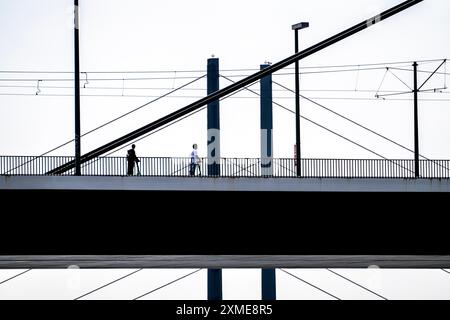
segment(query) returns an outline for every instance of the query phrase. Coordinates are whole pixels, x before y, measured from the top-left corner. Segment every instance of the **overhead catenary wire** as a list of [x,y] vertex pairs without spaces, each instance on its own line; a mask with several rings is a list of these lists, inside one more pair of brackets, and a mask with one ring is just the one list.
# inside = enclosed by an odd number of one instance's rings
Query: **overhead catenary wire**
[[383,299],[384,300],[388,300],[387,298],[381,295],[354,281],[332,270],[328,268],[325,270],[327,270],[332,273],[346,280],[371,293]]
[[[307,66],[301,66],[300,69],[312,69],[335,68],[364,67],[386,65],[412,64],[415,61],[419,63],[430,63],[445,60],[443,59],[427,59],[425,60],[397,61],[369,63],[348,64],[340,65],[329,65]],[[206,73],[206,70],[195,69],[189,70],[175,69],[177,70],[121,70],[117,71],[107,70],[109,71],[101,70],[84,70],[80,73],[103,74],[123,74],[128,73],[133,74],[150,73],[174,73],[175,71],[178,73]],[[0,73],[31,73],[42,74],[46,73],[65,74],[73,74],[73,71],[49,70],[0,70]],[[231,69],[222,69],[221,72],[251,71],[258,71],[261,69],[253,68],[233,68]],[[289,67],[285,69],[293,69],[293,67]]]
[[163,285],[158,287],[143,294],[133,299],[133,300],[137,300],[143,298],[143,297],[155,292],[172,284],[179,281],[196,273],[202,270],[202,268],[201,268],[194,271],[180,277]]
[[20,276],[32,270],[33,269],[28,269],[24,271],[11,277],[0,282],[0,286],[1,285]]
[[[81,94],[80,96],[84,97],[109,98],[159,98],[159,95],[152,95],[112,94]],[[356,101],[376,101],[380,99],[375,98],[370,98],[340,97],[312,97],[309,99],[322,100],[333,100]],[[203,96],[198,96],[190,95],[192,96],[182,95],[184,96],[178,95],[180,96],[170,96],[166,98],[177,99],[200,99],[205,97]],[[39,93],[38,96],[43,97],[73,97],[73,94],[45,94]],[[449,102],[450,98],[424,98],[420,101],[435,102]],[[385,99],[384,97],[390,95],[380,95],[384,101],[412,101],[415,99],[409,98],[395,98]],[[0,93],[0,96],[36,96],[36,94],[10,93]],[[229,97],[235,99],[254,99],[258,97],[244,96],[240,97]],[[294,99],[294,97],[272,97],[275,99]],[[401,93],[402,94],[411,93],[409,92]],[[392,95],[399,95],[400,93],[395,93],[397,94]]]
[[[81,135],[81,137],[85,136],[102,128],[114,122],[151,104],[179,90],[180,89],[185,87],[205,77],[207,75],[203,75],[189,82],[158,97],[157,98],[135,108],[117,117],[106,122],[101,125],[94,128]],[[72,139],[51,149],[43,153],[8,171],[9,172],[37,159],[44,156],[65,146],[74,141],[74,139]]]
[[[197,77],[193,76],[172,76],[164,77],[131,77],[109,78],[93,78],[89,79],[90,82],[95,81],[101,82],[112,81],[141,81],[164,80],[168,80],[172,81],[176,79],[193,79]],[[371,71],[382,70],[387,67],[373,67],[371,68],[357,68],[338,70],[305,71],[300,73],[300,75],[313,75],[318,74],[341,73],[345,72],[366,71]],[[4,78],[0,78],[0,82],[35,82],[40,80],[44,82],[64,82],[69,81],[71,82],[75,81],[71,78]],[[275,76],[282,76],[295,75],[295,72],[277,72],[272,75]],[[239,78],[248,76],[252,74],[235,74],[227,75],[230,77],[237,77]],[[400,70],[409,71],[411,70],[405,69],[397,69]],[[86,80],[80,79],[80,83]],[[394,68],[388,68],[391,69],[396,69]]]
[[[304,116],[300,115],[301,118],[327,131],[353,144],[379,157],[389,161],[407,170],[412,172],[411,170],[405,167],[398,164],[376,152],[356,142],[332,130],[308,118]],[[282,108],[287,111],[292,113],[295,114],[295,112],[284,106],[278,103],[273,101],[274,104]],[[245,88],[245,89],[250,91],[258,95],[260,95],[259,94],[246,87]],[[220,75],[229,81],[233,82],[234,81],[222,75]]]
[[[302,95],[300,95],[303,99],[307,100],[312,103],[336,115],[357,126],[371,133],[376,135],[381,138],[402,148],[410,152],[414,153],[415,152],[411,149],[383,135],[382,134],[363,125],[327,107],[322,104],[318,103],[312,99]],[[295,93],[295,91],[277,82],[272,82],[275,84],[293,93]],[[423,155],[422,157],[426,159]]]
[[[171,126],[202,111],[206,109],[208,107],[206,106],[203,107],[174,121],[163,126],[162,127],[143,136],[133,140],[131,143],[135,143],[147,138],[148,137]],[[128,146],[121,146],[116,148],[105,154],[105,156],[107,156],[117,152],[126,148]],[[242,88],[228,95],[220,99],[219,101],[221,101],[230,97],[240,92],[245,90],[245,88]]]
[[[150,136],[171,126],[202,111],[206,109],[208,107],[206,106],[203,107],[174,121],[165,125],[160,128],[134,140],[130,143],[135,143],[140,141]],[[117,152],[126,148],[128,146],[120,146],[105,154],[105,156],[107,156]],[[230,94],[220,99],[219,101],[221,101],[230,97],[246,89],[242,88],[237,91]]]
[[[378,91],[370,89],[327,89],[307,88],[301,90],[304,92],[345,92],[372,93],[381,92],[386,93],[395,93],[399,91],[395,90],[382,90]],[[89,86],[87,87],[83,87],[81,91],[88,90],[122,90],[122,87],[112,86]],[[169,87],[132,87],[128,86],[124,88],[127,90],[160,90],[172,90],[175,88]],[[1,85],[0,83],[0,88],[36,88],[36,85]],[[73,90],[74,86],[40,86],[41,89],[66,89]],[[202,91],[206,92],[207,88],[181,88],[180,91]],[[286,90],[280,89],[273,89],[272,91],[276,92],[280,91],[283,92]],[[450,94],[450,91],[444,91],[438,93]],[[259,91],[260,89],[255,88],[254,91]],[[425,90],[421,90],[421,92],[428,92]],[[430,93],[436,93],[435,91]]]
[[134,271],[126,275],[112,281],[95,289],[88,292],[82,295],[75,298],[74,300],[78,300],[84,297],[102,289],[108,286],[124,279],[131,276],[132,275],[144,269],[142,268],[139,269]]
[[319,287],[289,272],[281,268],[279,270],[302,282],[320,291],[337,300],[341,300],[340,298]]

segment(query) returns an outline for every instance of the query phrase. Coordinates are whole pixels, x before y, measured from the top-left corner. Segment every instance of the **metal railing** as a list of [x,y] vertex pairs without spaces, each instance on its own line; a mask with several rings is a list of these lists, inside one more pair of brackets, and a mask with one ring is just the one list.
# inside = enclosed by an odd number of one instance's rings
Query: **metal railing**
[[[409,160],[394,159],[390,160],[378,159],[301,159],[301,177],[306,178],[415,178],[415,173],[414,159]],[[295,159],[285,158],[264,159],[256,158],[221,158],[218,165],[220,172],[216,177],[275,177],[292,178],[296,177],[296,166]],[[43,157],[23,156],[0,156],[0,175],[46,175],[49,171],[74,159],[74,157],[62,156],[47,156]],[[191,176],[191,159],[187,157],[139,157],[140,162],[134,167],[134,175],[146,176],[185,177]],[[82,164],[81,175],[102,176],[127,176],[127,161],[125,157],[99,157]],[[450,160],[420,160],[420,178],[433,178],[450,179]],[[195,176],[208,176],[208,159],[203,158],[195,172]],[[74,175],[73,169],[61,175]]]

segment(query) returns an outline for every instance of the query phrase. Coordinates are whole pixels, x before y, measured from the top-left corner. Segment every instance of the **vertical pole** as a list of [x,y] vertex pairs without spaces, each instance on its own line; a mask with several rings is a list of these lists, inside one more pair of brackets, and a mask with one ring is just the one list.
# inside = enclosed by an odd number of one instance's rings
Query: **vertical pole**
[[276,284],[275,269],[262,269],[262,300],[276,300]]
[[418,85],[417,66],[418,66],[417,62],[413,62],[414,72],[414,141],[415,163],[415,177],[418,178],[420,177],[419,160],[419,142],[418,121]]
[[[220,122],[219,99],[207,104],[207,141],[208,163],[208,176],[220,176]],[[207,95],[211,94],[219,90],[219,58],[209,58],[207,65]]]
[[75,110],[75,175],[81,175],[81,165],[80,160],[81,152],[80,129],[80,74],[79,51],[79,11],[78,0],[74,0],[74,66],[74,76],[75,82],[74,81]]
[[[273,138],[272,134],[273,128],[273,121],[272,98],[272,75],[270,74],[260,80],[260,87],[261,91],[260,100],[260,117],[261,139],[261,172],[262,176],[273,176],[273,168],[272,164],[273,156]],[[261,70],[265,68],[269,67],[268,63],[260,66]]]
[[208,300],[222,300],[222,270],[220,269],[208,269]]
[[[300,158],[301,160],[300,147],[300,89],[299,66],[299,62],[300,61],[296,60],[295,65],[295,101],[296,107],[295,111],[296,131],[296,153],[297,177],[301,177],[301,165]],[[298,31],[296,28],[295,33],[295,53],[298,53],[299,48]]]

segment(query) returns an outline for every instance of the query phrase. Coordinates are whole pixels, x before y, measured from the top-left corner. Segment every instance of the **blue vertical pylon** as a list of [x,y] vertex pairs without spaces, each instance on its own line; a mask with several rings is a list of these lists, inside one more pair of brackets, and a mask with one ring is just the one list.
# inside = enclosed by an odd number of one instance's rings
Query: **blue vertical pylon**
[[[219,99],[207,104],[207,141],[208,163],[208,176],[220,176],[220,122]],[[219,90],[219,58],[209,58],[207,66],[207,95],[211,94]]]
[[[208,176],[220,176],[220,123],[219,100],[215,100],[207,105],[207,142],[208,164]],[[208,269],[208,300],[222,300],[222,269]],[[207,95],[219,90],[219,58],[209,58],[207,65]]]

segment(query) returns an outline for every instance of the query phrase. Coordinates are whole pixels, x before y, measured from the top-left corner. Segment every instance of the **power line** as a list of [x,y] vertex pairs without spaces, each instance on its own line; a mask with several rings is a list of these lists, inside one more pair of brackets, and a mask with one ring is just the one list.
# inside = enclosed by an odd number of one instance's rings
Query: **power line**
[[442,268],[441,270],[449,274],[450,274],[450,272]]
[[9,281],[22,275],[32,270],[33,269],[27,269],[27,270],[20,273],[14,276],[0,282],[0,286],[1,285]]
[[[142,140],[146,138],[175,124],[200,112],[206,109],[207,107],[208,106],[204,106],[199,109],[176,120],[163,126],[160,128],[145,135],[134,140],[133,140],[132,144]],[[247,88],[242,88],[220,99],[219,101],[225,100],[226,99],[246,89]],[[119,151],[126,148],[126,146],[121,146],[104,155],[106,156],[110,155]]]
[[[112,94],[81,94],[82,97],[94,97],[117,98],[156,98],[161,96],[155,95],[150,95]],[[36,95],[31,93],[0,93],[0,96],[14,96],[45,97],[73,97],[73,94],[44,94],[46,93]],[[322,100],[332,100],[355,101],[380,101],[380,98],[366,98],[344,97],[312,97],[309,99]],[[170,96],[166,98],[197,99],[205,98],[203,96],[192,96],[185,95],[183,96]],[[432,99],[424,98],[420,101],[433,102],[449,102],[450,99],[444,98],[438,98]],[[390,99],[383,98],[382,101],[413,101],[413,99],[405,98],[388,98]],[[235,99],[254,99],[258,97],[242,96],[240,97],[229,97]],[[294,99],[294,97],[273,97],[273,99]]]
[[[414,62],[423,63],[427,63],[441,61],[445,59],[430,59],[426,60],[406,61],[389,62],[367,63],[337,65],[306,66],[303,66],[299,69],[320,69],[339,68],[360,67],[364,67],[385,65],[389,65],[410,64]],[[173,73],[206,73],[206,70],[192,69],[194,70],[132,70],[110,71],[112,70],[105,71],[101,71],[87,70],[79,73],[104,74],[124,74],[128,73],[130,74]],[[40,70],[0,70],[0,73],[12,73],[10,74],[19,73],[42,74],[46,73],[51,74],[51,73],[58,74],[73,74],[73,71],[64,71],[56,70],[58,71]],[[231,69],[224,69],[220,72],[252,71],[258,71],[261,69],[253,68],[235,68]],[[288,69],[295,69],[293,68],[285,68]]]
[[137,270],[136,270],[130,273],[115,280],[108,283],[93,290],[74,299],[74,300],[78,300],[92,293],[102,289],[110,285],[126,278],[144,269],[142,268]]
[[[321,104],[320,104],[313,100],[311,99],[316,99],[317,101],[317,98],[309,98],[302,95],[299,96],[306,100],[338,116],[372,133],[408,151],[412,153],[414,153],[414,151],[391,139],[365,126],[361,125],[361,124],[330,109]],[[295,91],[278,83],[274,81],[272,82],[275,83],[275,84],[293,93],[295,93]],[[434,160],[432,160],[427,157],[420,154],[418,155],[426,160],[431,161],[436,164]],[[445,166],[438,163],[439,166],[445,169],[450,170],[450,169]],[[425,100],[427,99],[422,99]]]
[[[95,86],[90,86],[86,87],[82,87],[81,90],[141,90],[173,90],[173,87],[129,87]],[[395,93],[399,91],[393,90],[380,90],[380,91],[365,89],[316,89],[310,88],[312,89],[302,89],[302,91],[307,92],[348,92],[371,93],[381,92],[384,93]],[[31,88],[35,89],[38,88],[34,85],[0,85],[0,88]],[[75,87],[71,86],[40,86],[40,89],[69,89],[71,90]],[[183,88],[179,90],[186,91],[206,91],[206,88]],[[279,91],[283,92],[286,90],[278,89],[271,90],[275,92]],[[437,92],[440,93],[444,93],[448,94],[450,91]],[[255,88],[254,91],[261,91]],[[428,92],[431,93],[438,93],[436,92]]]
[[317,286],[316,286],[305,280],[285,270],[281,268],[278,270],[280,270],[291,276],[316,289],[332,297],[337,300],[341,300],[341,299],[334,295]]
[[[361,93],[398,93],[398,90],[383,90],[355,89],[302,89],[303,92],[338,92]],[[146,90],[173,90],[173,87],[123,87],[101,86],[90,86],[86,87],[82,87],[81,90]],[[34,85],[0,85],[0,88],[30,88],[35,89],[38,88]],[[67,89],[71,90],[75,87],[71,86],[40,86],[40,89]],[[450,94],[450,91],[438,91],[433,89],[426,91],[421,91],[421,93],[442,94]],[[206,88],[182,88],[181,91],[206,91]],[[286,90],[278,89],[274,89],[271,91],[278,92],[283,92]],[[261,91],[255,88],[254,91]]]
[[359,284],[346,277],[345,277],[338,273],[333,271],[332,270],[327,268],[327,270],[336,275],[356,285],[373,294],[385,300],[389,300],[388,299],[381,295]]
[[156,288],[150,291],[135,298],[132,300],[137,300],[143,297],[170,285],[187,277],[200,271],[203,268],[201,268],[180,277],[170,282]]
[[[401,71],[405,71],[412,72],[415,70],[411,69],[400,68],[394,67],[390,67],[390,69],[398,70]],[[418,73],[426,73],[430,74],[434,72],[433,71],[425,70],[417,70]],[[444,72],[435,72],[435,74],[442,75],[450,75],[450,73]]]
[[[90,81],[139,81],[162,80],[187,79],[192,79],[196,76],[175,76],[173,77],[138,77],[106,78],[94,78],[88,80]],[[0,78],[0,81],[11,82],[35,82],[39,81],[48,82],[57,82],[74,81],[73,79],[67,78],[39,78],[41,79],[33,78]],[[311,71],[301,72],[300,75],[323,74],[362,71],[368,71],[381,70],[386,68],[384,67],[372,67],[374,68],[351,69],[337,70],[333,70]],[[294,72],[280,72],[272,74],[275,76],[279,76],[294,75]],[[227,76],[231,77],[247,77],[252,74],[233,74]],[[80,83],[86,81],[85,79],[80,79]]]
[[[101,82],[110,81],[141,81],[164,80],[172,80],[194,79],[195,76],[177,76],[173,77],[133,77],[111,78],[93,78],[88,81],[97,81]],[[46,82],[64,82],[68,81],[72,82],[75,80],[68,78],[39,78],[41,79],[33,78],[0,78],[0,81],[7,82],[39,82],[37,81]],[[301,72],[300,75],[305,76],[305,75],[322,74],[336,73],[369,71],[382,70],[387,67],[375,67],[373,68],[334,70],[310,71]],[[295,75],[295,72],[280,72],[278,73],[274,73],[273,76],[282,76]],[[227,76],[231,77],[235,77],[240,78],[247,77],[252,74],[233,74]],[[398,70],[409,71],[413,70],[390,67],[389,69]],[[432,73],[431,71],[426,71],[420,70],[417,72]],[[440,72],[436,72],[436,74],[443,75],[444,73]],[[80,82],[85,82],[85,79],[80,79]],[[450,75],[449,73],[445,73],[445,75]]]

